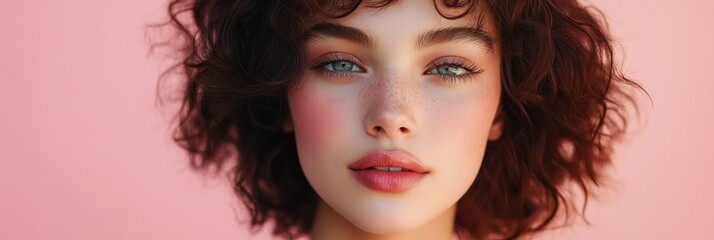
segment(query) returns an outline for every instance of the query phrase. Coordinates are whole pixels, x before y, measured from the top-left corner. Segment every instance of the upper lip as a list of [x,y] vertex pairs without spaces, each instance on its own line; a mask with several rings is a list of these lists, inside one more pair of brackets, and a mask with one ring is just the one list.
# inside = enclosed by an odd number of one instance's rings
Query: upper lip
[[411,154],[398,150],[379,150],[370,153],[362,157],[347,167],[353,170],[362,170],[375,167],[384,167],[401,168],[420,173],[428,173],[429,169],[420,164]]

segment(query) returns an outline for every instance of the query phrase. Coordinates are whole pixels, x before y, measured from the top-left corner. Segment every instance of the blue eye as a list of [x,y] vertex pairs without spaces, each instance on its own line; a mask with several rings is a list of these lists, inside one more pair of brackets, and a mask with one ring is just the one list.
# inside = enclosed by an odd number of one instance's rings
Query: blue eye
[[348,61],[335,61],[327,63],[323,66],[325,70],[338,72],[358,72],[362,71],[362,69],[358,67],[355,63]]
[[367,71],[362,67],[360,60],[350,54],[342,53],[331,53],[316,59],[312,64],[311,69],[327,78],[340,79],[352,79]]
[[461,58],[451,57],[438,59],[431,63],[431,68],[426,71],[425,74],[432,75],[448,83],[455,83],[466,82],[472,80],[484,71],[483,69],[479,68],[473,63],[467,60]]
[[452,76],[457,76],[470,73],[471,71],[468,70],[462,67],[455,65],[442,65],[434,68],[428,71],[428,73],[432,74],[436,74]]

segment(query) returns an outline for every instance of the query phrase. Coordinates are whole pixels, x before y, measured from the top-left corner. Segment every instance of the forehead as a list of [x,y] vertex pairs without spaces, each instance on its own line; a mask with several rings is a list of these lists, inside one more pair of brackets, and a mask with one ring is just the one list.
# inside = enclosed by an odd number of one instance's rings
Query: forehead
[[[382,22],[385,23],[398,23],[402,22],[427,24],[425,23],[435,23],[429,20],[436,20],[436,24],[446,26],[451,24],[466,25],[482,25],[489,30],[494,30],[492,18],[488,5],[483,1],[476,0],[456,1],[459,6],[448,6],[446,2],[455,2],[447,0],[406,0],[360,1],[346,1],[334,0],[329,2],[333,4],[323,4],[322,9],[331,12],[336,12],[343,17],[331,18],[324,18],[320,21],[331,22],[348,23],[352,22],[357,23],[362,22],[366,24],[381,20],[390,20],[394,22]],[[339,14],[339,13],[349,12],[349,14]],[[336,7],[334,6],[350,6],[348,7]]]
[[[408,1],[399,1],[379,7],[371,7],[367,4],[362,4],[351,13],[343,17],[337,18],[329,18],[318,20],[311,30],[308,37],[312,39],[327,37],[333,37],[352,40],[362,45],[369,47],[377,45],[403,45],[407,42],[412,42],[415,48],[423,47],[424,43],[443,42],[458,39],[472,40],[479,43],[483,43],[491,49],[497,41],[495,28],[488,12],[485,7],[475,5],[472,10],[468,7],[456,9],[438,5],[443,1],[437,0],[410,0]],[[449,17],[463,15],[452,19]]]

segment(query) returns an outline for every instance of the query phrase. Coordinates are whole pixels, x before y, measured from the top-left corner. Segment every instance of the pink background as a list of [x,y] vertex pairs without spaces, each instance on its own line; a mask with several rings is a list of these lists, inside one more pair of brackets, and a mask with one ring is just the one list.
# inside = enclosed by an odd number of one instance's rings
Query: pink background
[[[147,54],[147,44],[144,38],[144,24],[158,21],[164,13],[164,1],[153,0],[97,1],[91,0],[45,1],[0,1],[0,239],[245,239],[251,236],[244,226],[236,222],[234,212],[240,212],[231,193],[221,181],[202,178],[189,170],[183,155],[168,138],[167,117],[154,107],[154,87],[160,69],[166,66]],[[714,87],[714,1],[696,0],[684,4],[673,1],[631,1],[600,0],[592,2],[608,15],[612,29],[626,51],[626,70],[646,87],[653,99],[653,105],[642,105],[645,116],[638,125],[638,133],[620,148],[614,170],[614,187],[603,193],[599,201],[591,203],[588,214],[591,225],[577,224],[574,228],[549,232],[538,239],[713,239],[711,218],[714,214],[714,159],[712,139],[714,132],[714,97],[710,94]],[[269,235],[262,233],[255,239],[270,239]]]

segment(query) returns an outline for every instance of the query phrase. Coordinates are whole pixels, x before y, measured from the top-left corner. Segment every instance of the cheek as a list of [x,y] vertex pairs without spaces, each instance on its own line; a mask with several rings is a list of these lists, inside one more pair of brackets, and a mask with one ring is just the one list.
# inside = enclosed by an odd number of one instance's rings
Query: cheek
[[289,98],[289,105],[293,124],[298,144],[306,146],[323,146],[330,142],[330,133],[335,133],[339,127],[339,123],[343,120],[339,111],[341,108],[339,101],[328,97],[312,89],[304,87],[293,92]]
[[457,104],[453,104],[448,107],[440,114],[434,118],[435,122],[440,122],[441,137],[448,145],[462,153],[466,150],[475,150],[486,143],[489,131],[493,121],[493,113],[496,107],[489,106],[490,104],[478,101],[474,101],[470,104],[461,103]]
[[441,146],[439,155],[443,157],[441,166],[443,170],[450,173],[450,184],[456,184],[469,183],[474,179],[482,160],[482,155],[487,137],[484,124],[477,124],[474,122],[484,122],[479,117],[484,118],[478,113],[485,113],[481,111],[474,111],[465,106],[453,111],[446,110],[441,116],[434,118],[434,120],[440,122],[440,132],[435,133],[436,136],[433,142],[441,142]]
[[347,203],[350,199],[341,199],[341,187],[348,186],[351,180],[349,174],[340,174],[346,170],[347,160],[352,159],[351,151],[346,151],[345,146],[356,146],[351,144],[354,140],[354,122],[349,119],[350,115],[354,113],[354,107],[346,103],[353,102],[345,99],[345,95],[335,91],[328,91],[317,84],[306,83],[291,93],[288,100],[295,134],[297,151],[301,167],[308,181],[321,197]]
[[344,96],[349,96],[349,93],[330,89],[318,83],[308,81],[302,86],[292,92],[288,99],[295,135],[299,161],[308,178],[327,177],[332,173],[342,169],[342,159],[336,159],[335,156],[344,156],[346,160],[349,155],[345,153],[345,146],[353,146],[355,126],[354,118],[355,106],[348,104],[355,101],[350,101]]
[[456,161],[463,161],[471,159],[474,157],[480,157],[485,147],[498,106],[499,93],[500,88],[496,85],[474,90],[473,94],[462,98],[437,101],[430,109],[427,125],[432,126],[428,129],[431,141],[444,143],[444,150],[458,156],[454,156]]
[[[475,178],[481,165],[489,134],[498,105],[499,91],[498,85],[492,85],[474,90],[471,94],[455,99],[442,98],[442,101],[436,101],[429,112],[426,125],[431,126],[427,131],[428,136],[423,144],[426,148],[430,143],[432,152],[429,153],[439,165],[442,173],[446,173],[435,185],[448,186],[455,186],[451,190],[459,189],[459,191],[440,190],[445,195],[452,195],[456,198],[460,198],[463,193],[471,184]],[[434,147],[437,142],[439,147]]]

